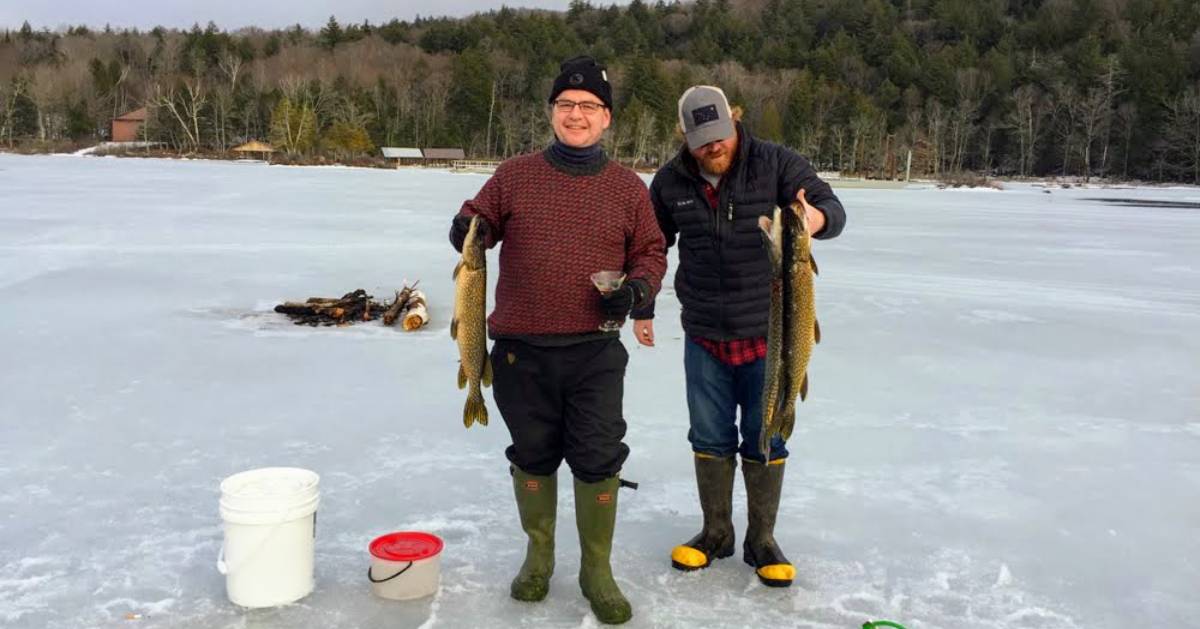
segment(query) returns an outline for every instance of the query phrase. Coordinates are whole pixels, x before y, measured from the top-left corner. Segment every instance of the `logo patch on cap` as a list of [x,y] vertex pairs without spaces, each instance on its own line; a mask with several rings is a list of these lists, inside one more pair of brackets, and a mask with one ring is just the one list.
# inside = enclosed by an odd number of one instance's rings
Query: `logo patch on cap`
[[569,78],[569,84],[577,86],[583,84],[584,78],[581,73],[573,73]]
[[710,122],[718,121],[720,118],[717,107],[714,103],[709,105],[692,110],[693,124],[697,127]]

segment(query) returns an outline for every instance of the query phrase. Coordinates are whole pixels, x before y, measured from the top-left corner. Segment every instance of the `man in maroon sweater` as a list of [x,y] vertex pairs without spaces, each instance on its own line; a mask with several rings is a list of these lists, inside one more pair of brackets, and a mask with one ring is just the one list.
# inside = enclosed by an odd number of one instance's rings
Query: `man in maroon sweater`
[[[495,340],[491,354],[494,398],[513,441],[507,450],[521,523],[528,537],[526,558],[510,589],[512,597],[525,601],[544,600],[553,569],[558,467],[565,458],[574,476],[576,519],[582,552],[579,583],[599,621],[620,624],[632,617],[631,607],[612,578],[610,559],[621,467],[630,450],[622,441],[627,428],[622,413],[623,381],[628,355],[616,332],[601,331],[603,321],[625,319],[633,308],[647,306],[659,289],[665,270],[665,245],[645,185],[635,173],[606,158],[599,141],[611,122],[612,96],[605,70],[591,58],[579,57],[565,62],[549,96],[551,122],[557,141],[547,150],[506,160],[472,200],[466,202],[452,224],[450,241],[460,251],[471,217],[479,215],[487,247],[501,243],[494,312],[488,317],[489,336]],[[591,274],[604,270],[622,270],[628,278],[621,288],[603,297],[590,280]]]

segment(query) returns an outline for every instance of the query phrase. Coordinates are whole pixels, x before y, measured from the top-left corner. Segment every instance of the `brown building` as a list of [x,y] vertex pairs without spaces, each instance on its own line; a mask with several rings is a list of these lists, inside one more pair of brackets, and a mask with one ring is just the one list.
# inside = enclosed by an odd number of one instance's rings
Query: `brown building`
[[111,140],[114,142],[134,142],[139,140],[139,134],[141,127],[145,122],[147,117],[147,111],[144,107],[124,114],[112,120],[112,136]]
[[459,148],[427,148],[422,151],[425,165],[442,165],[449,166],[453,161],[465,159],[465,153],[463,149]]

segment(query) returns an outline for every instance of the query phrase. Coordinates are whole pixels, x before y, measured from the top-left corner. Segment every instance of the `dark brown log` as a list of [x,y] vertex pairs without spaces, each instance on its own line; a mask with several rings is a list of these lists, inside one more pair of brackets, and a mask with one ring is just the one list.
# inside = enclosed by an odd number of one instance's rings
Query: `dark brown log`
[[411,290],[405,287],[404,291],[395,291],[396,296],[394,302],[388,306],[383,316],[383,324],[389,326],[393,325],[396,320],[399,316],[403,308],[406,304],[406,291]]
[[[344,294],[341,298],[311,297],[304,303],[286,302],[275,307],[273,311],[290,316],[297,325],[343,325],[359,321],[368,321],[380,318],[390,307],[375,301],[365,290],[360,289]],[[402,295],[406,299],[411,290],[406,288],[409,292],[398,291],[397,296],[401,312],[405,303],[399,299]]]
[[307,315],[309,316],[317,314],[316,310],[313,306],[306,304],[300,304],[293,302],[285,302],[284,304],[278,305],[274,308],[275,312],[284,314],[301,316],[302,315]]

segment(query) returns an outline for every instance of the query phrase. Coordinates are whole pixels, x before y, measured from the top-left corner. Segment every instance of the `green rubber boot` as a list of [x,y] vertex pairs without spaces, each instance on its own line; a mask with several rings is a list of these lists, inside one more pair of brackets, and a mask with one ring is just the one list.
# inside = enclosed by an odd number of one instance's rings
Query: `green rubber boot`
[[615,525],[619,479],[614,477],[594,483],[585,483],[576,478],[574,482],[576,505],[576,516],[581,548],[581,563],[579,581],[584,596],[589,600],[592,611],[601,622],[607,624],[620,624],[628,621],[632,616],[631,606],[620,590],[613,578],[610,561],[613,536]]
[[773,460],[769,464],[743,459],[742,469],[747,493],[748,513],[748,526],[743,548],[745,562],[755,568],[760,582],[771,587],[789,587],[795,578],[795,568],[782,552],[773,535],[781,493],[786,459]]
[[697,453],[695,457],[695,472],[703,518],[702,531],[685,543],[672,550],[672,566],[678,570],[691,571],[708,567],[714,559],[729,557],[734,553],[735,535],[732,517],[732,495],[736,466],[736,457],[721,458]]
[[526,555],[523,565],[511,584],[510,591],[512,597],[520,601],[535,602],[543,600],[547,595],[554,565],[555,528],[557,500],[557,476],[532,476],[513,466],[512,473],[514,490],[522,527],[528,537]]

